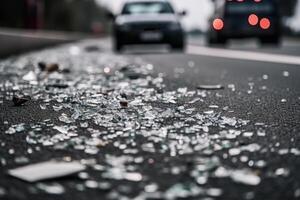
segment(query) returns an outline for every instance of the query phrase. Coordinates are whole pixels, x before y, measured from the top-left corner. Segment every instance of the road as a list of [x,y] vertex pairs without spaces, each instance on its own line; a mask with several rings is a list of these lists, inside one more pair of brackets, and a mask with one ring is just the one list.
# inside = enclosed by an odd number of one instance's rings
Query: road
[[[285,40],[282,48],[276,50],[272,47],[260,48],[250,42],[233,44],[226,48],[209,48],[202,46],[201,40],[192,40],[186,54],[170,53],[154,48],[147,53],[142,49],[130,49],[121,55],[112,54],[109,41],[100,41],[90,40],[27,54],[1,61],[0,63],[1,77],[0,134],[0,198],[7,199],[138,199],[254,199],[263,200],[300,199],[300,148],[300,78],[300,65],[299,58],[300,42]],[[51,160],[78,161],[87,167],[85,171],[75,175],[36,183],[28,183],[7,175],[7,171],[16,167]],[[17,93],[30,94],[31,100],[22,106],[12,106],[11,97]],[[38,70],[37,63],[42,61],[48,63],[58,63],[61,70],[54,72],[46,72]],[[220,85],[224,87],[213,91],[201,89],[201,85]]]
[[83,34],[74,34],[62,32],[40,31],[15,29],[4,28],[0,27],[0,45],[1,43],[0,52],[0,58],[4,58],[10,55],[23,53],[32,50],[42,49],[48,47],[65,43],[77,41],[82,38],[86,38],[87,36]]

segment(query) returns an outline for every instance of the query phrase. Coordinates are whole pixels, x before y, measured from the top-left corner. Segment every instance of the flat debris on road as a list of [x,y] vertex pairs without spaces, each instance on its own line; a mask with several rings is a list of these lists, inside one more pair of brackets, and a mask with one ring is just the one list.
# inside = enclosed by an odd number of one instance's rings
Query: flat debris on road
[[[300,165],[299,135],[299,121],[295,121],[285,129],[280,129],[286,134],[294,134],[288,143],[281,146],[281,136],[276,136],[275,126],[236,114],[231,106],[224,103],[230,93],[233,99],[239,87],[234,85],[224,86],[219,84],[211,90],[201,86],[171,88],[165,81],[166,75],[158,72],[158,66],[145,62],[143,59],[114,55],[100,47],[91,52],[86,49],[95,44],[93,40],[59,47],[7,59],[0,62],[0,169],[0,199],[91,199],[209,199],[300,199],[300,179],[298,170]],[[9,170],[55,159],[64,162],[79,162],[86,169],[77,174],[49,180],[28,183],[7,175]],[[26,102],[14,107],[13,97],[29,97]],[[250,84],[249,95],[257,88]],[[299,96],[295,104],[299,105]],[[283,76],[289,76],[286,71]]]

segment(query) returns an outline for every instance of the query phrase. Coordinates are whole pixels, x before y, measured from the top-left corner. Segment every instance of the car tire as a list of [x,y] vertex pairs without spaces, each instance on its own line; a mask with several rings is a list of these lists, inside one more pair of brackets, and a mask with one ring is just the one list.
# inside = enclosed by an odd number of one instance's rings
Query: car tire
[[120,43],[122,42],[118,41],[120,40],[116,38],[114,42],[114,49],[113,47],[114,51],[114,52],[119,53],[121,52],[123,46],[124,45]]
[[175,51],[180,52],[184,52],[185,51],[185,47],[186,47],[185,43],[183,40],[177,43],[171,44],[172,50]]
[[185,49],[184,45],[172,45],[172,51],[181,52],[183,52]]
[[260,38],[260,43],[263,45],[273,45],[278,46],[280,43],[280,38],[278,36],[275,36],[271,37],[266,37]]
[[209,45],[226,45],[227,39],[225,37],[217,36],[215,37],[209,37],[208,42]]

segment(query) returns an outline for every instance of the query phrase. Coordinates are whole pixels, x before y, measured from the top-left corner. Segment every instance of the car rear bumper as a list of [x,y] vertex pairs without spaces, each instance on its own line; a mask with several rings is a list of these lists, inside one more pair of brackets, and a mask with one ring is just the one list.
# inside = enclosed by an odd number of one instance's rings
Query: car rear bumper
[[[157,30],[153,31],[135,30],[126,31],[122,30],[116,29],[114,33],[114,36],[116,40],[120,43],[124,45],[129,44],[179,44],[177,45],[184,43],[185,39],[185,34],[183,30],[176,30],[172,31],[168,30]],[[148,34],[150,37],[142,37]],[[153,38],[151,38],[151,33],[152,35],[153,33]]]

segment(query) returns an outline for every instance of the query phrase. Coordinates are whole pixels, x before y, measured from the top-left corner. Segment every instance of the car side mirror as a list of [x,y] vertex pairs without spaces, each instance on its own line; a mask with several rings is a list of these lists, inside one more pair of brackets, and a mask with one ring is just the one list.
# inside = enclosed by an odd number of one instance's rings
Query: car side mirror
[[187,14],[187,12],[188,11],[184,10],[178,13],[180,17],[181,16],[186,16]]

